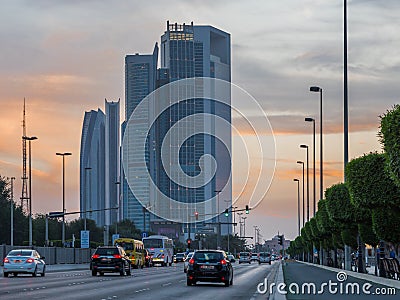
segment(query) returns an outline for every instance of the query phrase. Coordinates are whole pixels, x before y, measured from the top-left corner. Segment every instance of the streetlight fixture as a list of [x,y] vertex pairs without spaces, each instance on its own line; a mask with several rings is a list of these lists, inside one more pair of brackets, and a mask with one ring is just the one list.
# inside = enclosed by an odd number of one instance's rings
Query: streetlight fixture
[[307,117],[305,120],[307,122],[313,122],[313,215],[315,218],[316,210],[316,177],[315,172],[316,174],[315,163],[315,152],[316,154],[315,146],[316,138],[315,123],[315,119]]
[[310,88],[310,92],[319,92],[320,94],[320,200],[323,199],[323,109],[322,105],[323,93],[323,89],[317,86],[313,86],[311,87]]
[[306,155],[307,173],[307,206],[307,223],[309,220],[309,149],[308,145],[306,145],[302,144],[301,146],[300,144],[300,148],[305,148],[307,150]]
[[243,231],[244,237],[246,237],[245,224],[245,220],[248,218],[246,217],[242,217],[243,223]]
[[29,155],[29,246],[32,247],[32,200],[31,196],[32,188],[32,181],[31,154],[31,141],[39,139],[37,137],[33,136],[34,137],[22,136],[23,139],[28,141]]
[[302,217],[303,223],[302,221],[303,228],[305,224],[305,189],[304,187],[305,183],[304,178],[305,180],[305,169],[304,162],[302,161],[297,161],[298,164],[302,164],[302,172],[303,170],[302,177]]
[[294,182],[297,182],[298,190],[298,234],[300,237],[300,180],[298,179],[293,179]]
[[11,236],[10,237],[11,246],[14,246],[14,184],[13,186],[15,178],[16,179],[15,177],[11,177],[11,195],[10,216],[11,220],[10,221],[11,225],[10,232]]
[[65,245],[65,212],[66,214],[65,205],[65,156],[69,156],[73,154],[72,153],[66,152],[62,153],[56,153],[57,156],[62,156],[63,160],[63,171],[62,180],[63,180],[62,187],[62,194],[63,192],[62,199],[62,209],[63,213],[62,230],[62,243],[64,247]]

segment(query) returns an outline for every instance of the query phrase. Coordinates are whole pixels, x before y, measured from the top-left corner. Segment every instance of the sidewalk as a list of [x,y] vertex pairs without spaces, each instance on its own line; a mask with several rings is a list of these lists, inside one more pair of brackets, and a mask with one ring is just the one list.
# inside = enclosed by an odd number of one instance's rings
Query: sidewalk
[[400,282],[365,274],[361,274],[353,272],[305,263],[293,261],[284,261],[282,264],[286,295],[286,299],[290,300],[295,299],[307,300],[310,299],[325,299],[329,300],[342,299],[399,299],[400,291]]
[[[88,270],[90,269],[90,265],[88,264],[56,264],[54,265],[46,265],[46,274],[47,272],[51,273],[54,272],[71,271]],[[0,269],[1,277],[3,272],[3,267],[1,266],[0,265]]]

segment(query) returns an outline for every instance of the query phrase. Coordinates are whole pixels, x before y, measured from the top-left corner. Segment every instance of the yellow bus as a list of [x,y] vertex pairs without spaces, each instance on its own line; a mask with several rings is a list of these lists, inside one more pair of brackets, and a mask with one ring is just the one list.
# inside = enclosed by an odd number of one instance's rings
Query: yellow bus
[[143,268],[143,267],[145,263],[145,259],[144,246],[142,241],[129,238],[119,238],[114,241],[114,245],[117,245],[122,247],[130,258],[132,266],[132,267],[137,268]]

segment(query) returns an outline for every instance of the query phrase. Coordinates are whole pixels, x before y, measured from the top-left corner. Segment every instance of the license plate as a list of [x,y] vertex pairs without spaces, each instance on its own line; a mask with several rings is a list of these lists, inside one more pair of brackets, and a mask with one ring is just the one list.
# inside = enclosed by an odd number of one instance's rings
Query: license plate
[[203,265],[199,268],[206,270],[213,270],[214,268],[214,266]]
[[111,261],[111,259],[107,258],[102,258],[102,261],[105,262]]
[[15,263],[21,263],[23,261],[21,260],[14,260]]

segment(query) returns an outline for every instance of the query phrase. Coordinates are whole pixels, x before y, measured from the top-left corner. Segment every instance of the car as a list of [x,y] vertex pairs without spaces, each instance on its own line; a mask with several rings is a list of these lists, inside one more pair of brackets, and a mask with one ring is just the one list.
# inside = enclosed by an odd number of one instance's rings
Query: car
[[258,254],[259,253],[252,253],[251,256],[251,261],[257,261],[257,263],[259,259]]
[[264,263],[272,264],[271,263],[271,254],[268,252],[260,252],[259,255],[259,264]]
[[144,250],[145,260],[145,266],[148,267],[152,267],[153,265],[152,256],[148,250],[146,249]]
[[189,261],[187,273],[187,285],[190,286],[196,284],[198,281],[203,282],[213,282],[224,283],[225,286],[228,287],[233,284],[233,268],[225,252],[221,250],[197,250]]
[[251,256],[249,252],[240,252],[239,255],[239,264],[244,263],[249,263],[250,265],[251,261]]
[[187,273],[188,265],[189,265],[189,261],[192,257],[194,253],[195,252],[189,252],[186,257],[186,258],[184,262],[184,273]]
[[29,249],[16,249],[10,251],[4,259],[3,262],[4,263],[3,270],[3,276],[8,277],[10,273],[16,276],[19,274],[30,274],[35,277],[39,274],[43,277],[46,271],[45,257],[41,256],[37,250]]
[[184,262],[185,258],[186,258],[186,254],[184,253],[177,253],[174,258],[174,262],[176,263],[180,262]]
[[98,272],[101,276],[105,274],[103,273],[116,272],[122,276],[131,275],[131,260],[122,247],[118,246],[99,246],[91,258],[90,268],[92,273],[92,276],[96,276]]
[[236,260],[234,256],[235,255],[228,254],[230,255],[227,255],[230,262],[232,263],[236,262]]

